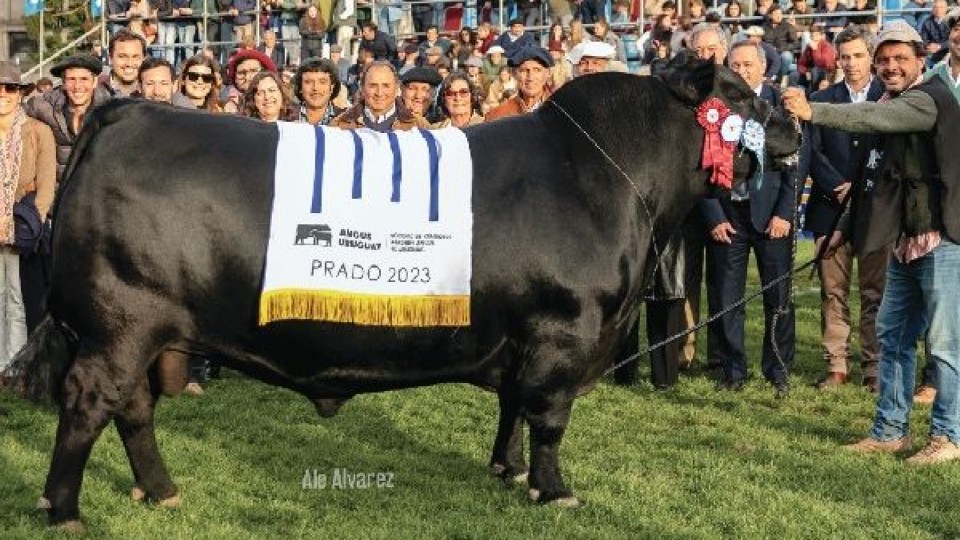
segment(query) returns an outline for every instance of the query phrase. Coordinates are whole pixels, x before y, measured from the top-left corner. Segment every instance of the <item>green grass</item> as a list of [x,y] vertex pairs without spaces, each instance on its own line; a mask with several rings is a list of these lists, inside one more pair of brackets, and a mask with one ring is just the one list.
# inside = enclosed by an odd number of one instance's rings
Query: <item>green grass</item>
[[[891,456],[863,457],[844,454],[838,446],[864,436],[873,413],[873,397],[855,384],[824,394],[811,387],[825,370],[819,352],[819,295],[807,272],[796,281],[798,352],[791,399],[779,403],[758,374],[744,393],[716,393],[706,373],[687,373],[673,392],[656,392],[646,383],[625,390],[606,382],[578,401],[561,450],[566,478],[585,505],[573,511],[529,504],[524,488],[507,488],[485,471],[497,418],[495,396],[465,385],[451,385],[357,397],[333,419],[321,420],[303,397],[234,375],[208,385],[206,396],[162,400],[156,419],[161,449],[182,493],[182,508],[171,510],[130,502],[131,474],[115,431],[109,427],[96,446],[86,472],[80,506],[92,538],[110,538],[640,538],[960,538],[957,495],[960,491],[960,463],[913,471]],[[42,488],[56,427],[54,414],[0,395],[0,538],[59,537],[45,528],[45,516],[31,510]],[[393,473],[392,488],[336,489],[331,484],[334,470]],[[750,351],[758,351],[763,320],[758,300],[749,309]],[[328,475],[326,489],[301,489],[302,477],[309,468]],[[927,426],[928,408],[914,411],[913,435],[922,438]],[[808,243],[797,258],[802,262],[810,257]],[[758,373],[756,354],[750,367]]]

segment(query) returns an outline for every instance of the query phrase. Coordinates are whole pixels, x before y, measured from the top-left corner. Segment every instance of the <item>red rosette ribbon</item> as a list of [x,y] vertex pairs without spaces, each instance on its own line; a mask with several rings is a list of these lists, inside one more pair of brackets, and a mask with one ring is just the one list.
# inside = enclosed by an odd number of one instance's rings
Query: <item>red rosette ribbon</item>
[[697,121],[704,130],[704,141],[702,155],[702,168],[711,170],[710,182],[727,189],[732,189],[733,171],[733,159],[736,143],[724,141],[720,132],[723,122],[730,115],[730,110],[723,101],[716,97],[711,97],[699,106],[697,112]]

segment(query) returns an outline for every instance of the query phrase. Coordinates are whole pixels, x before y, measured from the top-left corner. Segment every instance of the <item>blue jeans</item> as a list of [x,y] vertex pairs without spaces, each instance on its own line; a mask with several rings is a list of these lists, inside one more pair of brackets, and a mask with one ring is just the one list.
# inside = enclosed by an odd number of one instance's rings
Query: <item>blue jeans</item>
[[876,325],[880,350],[878,367],[880,390],[874,424],[869,436],[880,441],[894,440],[909,434],[909,414],[912,407],[915,378],[917,341],[926,330],[930,357],[936,364],[938,374],[937,393],[932,409],[930,435],[945,436],[954,443],[960,442],[960,343],[960,246],[945,239],[930,253],[905,265],[892,257],[888,266],[886,286]]

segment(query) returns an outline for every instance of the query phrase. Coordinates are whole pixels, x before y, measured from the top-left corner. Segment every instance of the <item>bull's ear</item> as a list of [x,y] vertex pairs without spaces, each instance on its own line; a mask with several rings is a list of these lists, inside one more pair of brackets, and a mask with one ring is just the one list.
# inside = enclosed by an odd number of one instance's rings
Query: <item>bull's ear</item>
[[714,87],[717,69],[713,61],[697,59],[695,55],[689,52],[684,52],[677,55],[670,64],[668,71],[663,77],[671,93],[687,105],[695,106],[709,97],[713,91]]

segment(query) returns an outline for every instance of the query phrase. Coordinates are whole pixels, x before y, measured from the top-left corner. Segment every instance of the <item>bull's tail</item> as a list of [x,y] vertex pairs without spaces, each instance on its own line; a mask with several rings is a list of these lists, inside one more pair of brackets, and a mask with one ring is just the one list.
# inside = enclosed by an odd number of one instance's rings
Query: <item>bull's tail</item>
[[14,358],[4,372],[13,388],[31,400],[42,403],[59,402],[60,396],[60,389],[68,371],[74,361],[77,339],[75,334],[66,324],[55,321],[48,313],[31,335],[27,343]]

